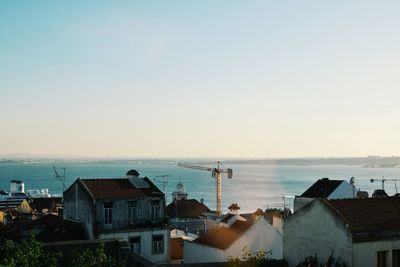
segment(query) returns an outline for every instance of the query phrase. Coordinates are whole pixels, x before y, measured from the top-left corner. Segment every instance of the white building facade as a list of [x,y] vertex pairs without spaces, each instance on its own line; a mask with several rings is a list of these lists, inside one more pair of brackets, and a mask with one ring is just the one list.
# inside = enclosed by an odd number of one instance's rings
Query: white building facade
[[326,263],[331,256],[339,263],[349,267],[376,266],[383,267],[400,266],[400,219],[400,199],[388,198],[386,199],[367,199],[327,200],[317,199],[287,218],[284,224],[284,237],[283,241],[284,257],[288,262],[290,267],[295,266],[306,258],[315,255],[322,264]]
[[269,252],[268,258],[277,259],[282,259],[283,253],[283,239],[282,234],[275,229],[261,216],[257,221],[252,224],[248,229],[241,234],[241,236],[226,248],[217,247],[212,245],[208,245],[203,243],[186,241],[184,243],[184,263],[194,263],[217,262],[227,262],[228,257],[232,256],[241,258],[243,255],[243,248],[246,247],[250,249],[253,253],[261,250]]

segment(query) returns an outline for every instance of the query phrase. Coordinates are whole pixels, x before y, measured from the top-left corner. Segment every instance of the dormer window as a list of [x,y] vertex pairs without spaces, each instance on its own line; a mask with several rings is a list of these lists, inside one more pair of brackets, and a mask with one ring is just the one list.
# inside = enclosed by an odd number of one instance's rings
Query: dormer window
[[112,224],[112,216],[113,202],[105,202],[104,205],[104,224],[108,225],[111,224]]

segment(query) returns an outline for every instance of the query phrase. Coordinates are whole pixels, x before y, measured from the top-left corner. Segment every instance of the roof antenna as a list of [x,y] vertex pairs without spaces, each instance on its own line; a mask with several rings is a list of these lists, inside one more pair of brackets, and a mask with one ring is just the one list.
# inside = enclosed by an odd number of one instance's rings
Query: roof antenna
[[353,198],[355,198],[355,177],[351,177],[350,179],[350,183],[352,187],[353,191]]

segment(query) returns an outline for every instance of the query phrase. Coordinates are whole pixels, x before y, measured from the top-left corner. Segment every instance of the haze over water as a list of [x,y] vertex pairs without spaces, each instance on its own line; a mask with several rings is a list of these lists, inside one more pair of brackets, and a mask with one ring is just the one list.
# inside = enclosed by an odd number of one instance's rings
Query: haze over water
[[[261,164],[242,164],[234,163],[225,166],[233,169],[234,175],[232,179],[222,178],[222,206],[225,213],[230,203],[238,203],[241,208],[241,212],[252,212],[258,208],[277,207],[283,207],[283,196],[298,195],[302,193],[318,179],[324,177],[349,181],[353,175],[356,179],[356,187],[367,191],[371,195],[374,189],[382,188],[380,182],[371,183],[370,178],[397,178],[400,171],[398,167],[384,168],[367,168],[355,165],[301,165]],[[61,174],[60,167],[66,167],[66,182],[67,188],[76,178],[112,178],[125,177],[125,173],[132,168],[138,170],[142,176],[148,176],[163,191],[162,178],[155,176],[169,174],[168,183],[165,187],[167,202],[171,202],[171,192],[175,190],[177,182],[182,181],[190,197],[200,200],[203,196],[206,205],[215,210],[215,181],[210,172],[177,167],[175,161],[133,161],[129,163],[76,163],[6,163],[0,164],[0,189],[9,190],[9,182],[13,179],[22,179],[25,183],[25,189],[32,189],[49,188],[51,194],[61,194],[62,186],[59,180],[55,177],[52,166],[56,166]],[[389,195],[396,193],[394,182],[385,182],[385,189]]]

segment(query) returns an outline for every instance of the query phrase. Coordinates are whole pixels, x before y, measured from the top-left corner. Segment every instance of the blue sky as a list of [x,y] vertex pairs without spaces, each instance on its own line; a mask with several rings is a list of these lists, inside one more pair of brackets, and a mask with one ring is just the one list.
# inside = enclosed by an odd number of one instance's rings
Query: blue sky
[[393,1],[66,1],[1,1],[0,6],[0,119],[1,128],[0,154],[21,153],[64,155],[127,157],[278,157],[395,155],[400,148],[399,104],[400,32],[399,2]]

